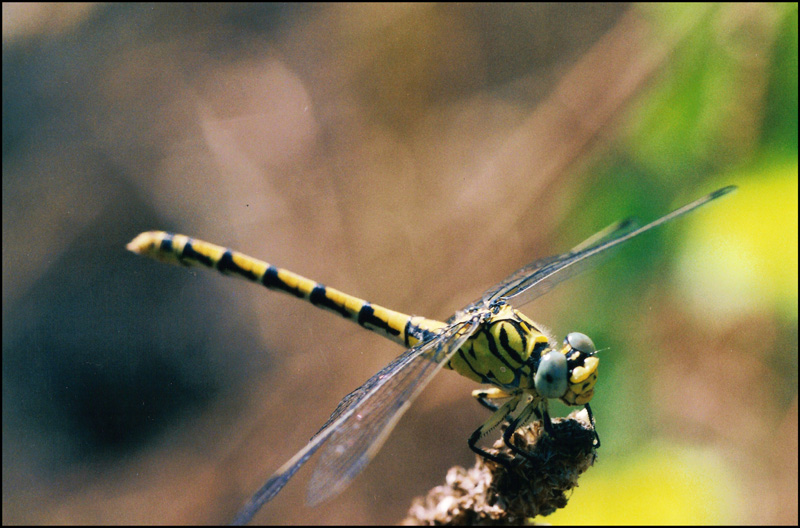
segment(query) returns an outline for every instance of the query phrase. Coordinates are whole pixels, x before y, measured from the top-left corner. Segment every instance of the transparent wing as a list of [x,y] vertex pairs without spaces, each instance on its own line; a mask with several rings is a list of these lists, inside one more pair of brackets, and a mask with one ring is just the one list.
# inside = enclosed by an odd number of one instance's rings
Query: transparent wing
[[591,247],[616,238],[639,227],[638,221],[634,218],[628,218],[612,224],[590,237],[571,249],[569,253],[577,253]]
[[401,416],[431,379],[477,329],[480,321],[478,317],[472,318],[450,326],[438,337],[398,364],[391,370],[388,366],[371,379],[378,379],[358,402],[350,406],[351,412],[347,418],[335,427],[329,425],[330,440],[321,454],[308,488],[307,502],[311,505],[319,503],[341,492],[363,469],[381,447]]
[[571,256],[591,247],[616,238],[638,227],[637,221],[633,218],[629,218],[611,224],[599,232],[593,235],[576,246],[566,253],[539,259],[517,270],[501,282],[488,289],[473,305],[476,305],[485,300],[491,300],[498,297],[498,292],[505,291],[514,285],[522,282],[529,276],[548,265],[565,260]]
[[608,254],[608,251],[649,230],[690,212],[699,207],[735,190],[736,186],[729,186],[711,193],[672,212],[642,227],[637,227],[633,221],[623,221],[609,227],[580,244],[570,252],[536,261],[518,270],[484,294],[483,300],[490,302],[501,298],[518,306],[526,304],[547,292],[557,284],[599,262],[595,257]]
[[327,440],[333,439],[324,452],[319,468],[315,471],[309,491],[310,503],[317,503],[338,493],[363,469],[382,444],[406,408],[445,363],[477,329],[480,320],[473,318],[452,325],[399,356],[360,387],[345,397],[337,407],[331,417],[304,448],[273,474],[236,516],[231,524],[242,525],[250,521],[257,511],[283,488],[291,478]]
[[[561,282],[592,266],[599,264],[601,259],[592,259],[579,266],[575,265],[569,266],[571,260],[607,242],[619,239],[638,227],[635,219],[628,219],[616,223],[590,237],[571,250],[566,253],[537,260],[517,270],[500,283],[489,289],[482,299],[490,301],[500,298],[515,298],[515,306],[522,306],[544,294]],[[514,297],[524,291],[526,295],[524,299]],[[607,251],[603,253],[604,259],[613,252]]]

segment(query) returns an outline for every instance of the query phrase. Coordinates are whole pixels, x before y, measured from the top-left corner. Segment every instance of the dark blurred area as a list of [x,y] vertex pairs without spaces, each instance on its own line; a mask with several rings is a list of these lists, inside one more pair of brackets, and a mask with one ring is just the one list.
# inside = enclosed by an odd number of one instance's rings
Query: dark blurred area
[[[237,249],[389,308],[443,320],[510,272],[532,260],[566,250],[615,220],[636,214],[647,221],[723,185],[739,184],[737,194],[638,241],[607,262],[522,310],[560,336],[573,330],[589,333],[603,353],[594,405],[604,449],[556,523],[797,523],[797,5],[766,4],[681,6],[604,4],[3,4],[3,522],[9,524],[226,523],[269,475],[302,447],[343,397],[403,350],[301,301],[237,281],[140,259],[124,249],[139,231],[159,229],[181,232]],[[399,522],[415,497],[440,482],[450,465],[473,463],[465,439],[487,416],[468,395],[476,385],[445,371],[425,390],[367,470],[340,497],[311,510],[303,502],[311,467],[304,469],[254,522],[276,524],[370,524]]]

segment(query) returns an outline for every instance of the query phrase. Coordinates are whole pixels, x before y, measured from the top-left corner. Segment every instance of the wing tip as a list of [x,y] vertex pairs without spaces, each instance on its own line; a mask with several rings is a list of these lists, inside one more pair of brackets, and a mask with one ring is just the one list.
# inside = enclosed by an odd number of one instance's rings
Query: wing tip
[[709,196],[710,199],[715,199],[735,191],[738,189],[738,185],[729,185],[711,193]]

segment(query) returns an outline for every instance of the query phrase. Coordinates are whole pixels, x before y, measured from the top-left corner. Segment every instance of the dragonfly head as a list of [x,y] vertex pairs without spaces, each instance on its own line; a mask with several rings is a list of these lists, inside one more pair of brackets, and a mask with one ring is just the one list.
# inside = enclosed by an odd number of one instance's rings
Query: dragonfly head
[[590,338],[584,334],[573,332],[566,336],[563,347],[559,350],[550,349],[541,358],[534,379],[537,392],[546,398],[553,399],[558,398],[568,405],[583,405],[589,402],[593,395],[593,391],[597,378],[597,371],[599,360],[596,356],[596,349]]

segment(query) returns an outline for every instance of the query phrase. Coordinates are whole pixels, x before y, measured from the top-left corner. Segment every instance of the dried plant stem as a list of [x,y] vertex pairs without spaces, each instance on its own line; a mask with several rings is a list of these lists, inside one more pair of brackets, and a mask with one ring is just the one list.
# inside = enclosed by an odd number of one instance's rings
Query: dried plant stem
[[578,477],[594,463],[597,454],[593,445],[594,432],[586,410],[572,412],[567,418],[554,420],[555,436],[546,434],[540,421],[514,433],[512,440],[513,444],[529,453],[529,457],[515,457],[500,438],[488,451],[510,461],[508,467],[477,457],[476,465],[467,470],[457,465],[448,471],[445,484],[434,488],[426,496],[415,499],[403,524],[408,525],[515,525],[524,524],[539,515],[548,515],[568,504],[567,492],[577,485]]

